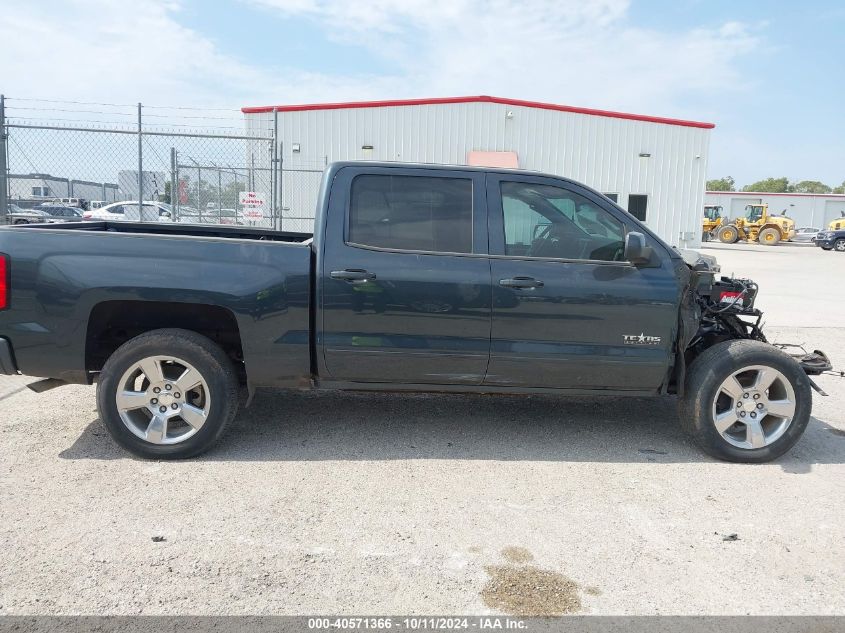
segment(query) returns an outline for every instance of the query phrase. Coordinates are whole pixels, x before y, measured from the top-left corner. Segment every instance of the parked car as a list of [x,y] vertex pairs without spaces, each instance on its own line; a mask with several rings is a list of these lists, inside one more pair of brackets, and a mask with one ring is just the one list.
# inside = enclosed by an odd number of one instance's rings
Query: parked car
[[178,221],[184,223],[218,224],[231,225],[243,225],[244,221],[241,213],[235,209],[225,208],[218,210],[216,207],[212,209],[206,209],[201,214],[199,210],[188,207],[180,207],[178,213]]
[[95,209],[84,211],[83,220],[132,221],[139,221],[144,218],[158,218],[150,221],[172,222],[172,209],[167,203],[152,201],[143,201],[143,211],[139,213],[139,206],[137,201],[123,201],[114,203]]
[[813,227],[804,227],[796,230],[796,232],[791,241],[801,243],[807,243],[812,242],[821,229]]
[[11,224],[16,225],[25,224],[46,223],[54,221],[46,211],[39,208],[24,209],[14,204],[8,204],[7,209],[7,224]]
[[16,204],[12,203],[7,203],[6,208],[6,216],[5,221],[9,224],[13,224],[15,216],[21,214],[25,210]]
[[834,250],[840,252],[845,252],[845,229],[834,231],[824,231],[819,233],[814,241],[816,245],[824,250]]
[[54,204],[63,206],[67,206],[76,207],[84,209],[88,207],[88,201],[84,199],[80,198],[70,197],[64,198],[56,198],[50,202],[44,204]]
[[82,220],[84,211],[80,207],[47,203],[38,206],[34,209],[43,212],[52,220],[60,222],[74,222]]
[[765,340],[756,303],[757,285],[748,279],[719,278],[714,258],[671,248],[641,222],[595,190],[565,178],[515,170],[388,163],[349,162],[330,165],[324,176],[313,235],[233,226],[129,224],[122,228],[36,225],[0,228],[0,263],[8,275],[0,296],[0,370],[85,384],[96,381],[99,417],[116,442],[138,456],[157,459],[190,457],[209,449],[237,413],[239,386],[303,389],[615,396],[679,395],[681,426],[706,453],[736,462],[768,462],[796,444],[810,420],[812,376],[831,367],[822,352],[795,358]]

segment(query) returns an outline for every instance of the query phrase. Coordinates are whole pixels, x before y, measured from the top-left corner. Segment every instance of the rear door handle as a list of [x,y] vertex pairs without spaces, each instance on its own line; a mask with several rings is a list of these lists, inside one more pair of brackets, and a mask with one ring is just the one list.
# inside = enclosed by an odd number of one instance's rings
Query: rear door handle
[[345,269],[347,270],[333,271],[330,274],[330,278],[348,281],[354,283],[359,282],[364,282],[376,279],[376,274],[362,269]]
[[499,280],[499,285],[504,287],[521,289],[538,288],[544,286],[544,282],[532,277],[517,277],[513,278],[508,278]]

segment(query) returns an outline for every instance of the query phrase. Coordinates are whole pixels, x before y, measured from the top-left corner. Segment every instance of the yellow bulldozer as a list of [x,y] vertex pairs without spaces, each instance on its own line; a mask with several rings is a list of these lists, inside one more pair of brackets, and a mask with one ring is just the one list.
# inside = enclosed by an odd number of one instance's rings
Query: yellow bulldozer
[[835,219],[830,222],[827,231],[845,230],[845,211],[841,211],[841,217]]
[[719,205],[704,205],[704,214],[702,222],[702,242],[709,241],[714,238],[717,230],[726,219],[723,213],[723,207]]
[[795,234],[795,221],[784,215],[770,215],[767,204],[750,204],[745,206],[745,215],[730,222],[723,222],[721,227],[717,229],[717,237],[721,243],[734,243],[740,240],[749,241],[755,241],[765,245],[776,245],[780,242],[790,240]]

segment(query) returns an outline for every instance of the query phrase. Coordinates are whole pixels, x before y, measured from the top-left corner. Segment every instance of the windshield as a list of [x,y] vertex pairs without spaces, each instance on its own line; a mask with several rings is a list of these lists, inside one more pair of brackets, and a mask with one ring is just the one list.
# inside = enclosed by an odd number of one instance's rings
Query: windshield
[[750,205],[746,207],[746,219],[753,221],[760,219],[762,216],[762,207]]

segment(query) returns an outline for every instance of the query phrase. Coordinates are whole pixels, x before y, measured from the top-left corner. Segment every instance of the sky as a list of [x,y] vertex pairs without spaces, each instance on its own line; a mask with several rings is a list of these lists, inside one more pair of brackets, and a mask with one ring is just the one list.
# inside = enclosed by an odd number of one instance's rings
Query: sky
[[0,91],[8,97],[9,115],[39,118],[38,102],[18,101],[14,98],[221,108],[221,122],[242,106],[483,94],[713,122],[708,177],[733,176],[740,185],[767,177],[819,180],[833,186],[845,181],[845,3],[840,1],[614,0],[56,0],[4,0],[0,26]]

